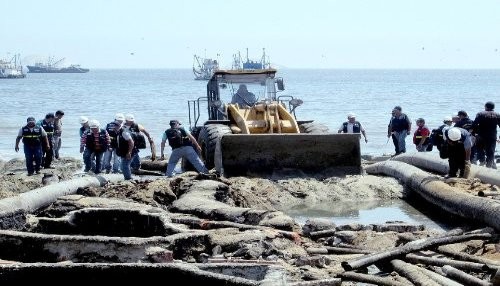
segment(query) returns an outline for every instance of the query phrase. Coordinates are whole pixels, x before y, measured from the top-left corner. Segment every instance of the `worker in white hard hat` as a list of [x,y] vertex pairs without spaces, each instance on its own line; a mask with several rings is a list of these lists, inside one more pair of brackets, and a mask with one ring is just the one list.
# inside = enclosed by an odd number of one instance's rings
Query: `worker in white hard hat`
[[117,135],[117,145],[115,149],[116,155],[120,156],[121,165],[120,163],[121,170],[125,180],[132,180],[131,167],[132,155],[134,148],[134,141],[129,131],[124,129],[123,125],[115,125],[115,132]]
[[452,127],[444,131],[444,136],[446,139],[448,151],[449,169],[448,177],[457,177],[457,172],[459,172],[459,177],[468,178],[470,173],[470,169],[471,149],[473,145],[470,132],[462,128],[456,127]]
[[436,146],[439,152],[440,158],[444,159],[448,158],[447,145],[447,143],[444,138],[444,131],[451,127],[453,123],[453,120],[451,116],[447,116],[443,118],[443,124],[438,127],[439,128],[434,129],[431,131],[430,140],[433,146]]
[[85,131],[90,129],[88,120],[89,121],[88,117],[84,116],[80,116],[79,118],[79,122],[81,125],[79,132],[80,130],[80,137],[82,136]]
[[359,121],[356,121],[356,115],[353,113],[349,113],[347,116],[348,121],[344,122],[340,127],[338,131],[338,133],[361,133],[363,136],[366,144],[368,142],[365,130],[364,129]]
[[[109,135],[105,129],[100,128],[100,123],[96,120],[89,120],[88,125],[89,123],[90,130],[84,132],[83,136],[81,138],[80,153],[84,153],[83,156],[85,167],[84,171],[87,172],[93,169],[94,174],[99,174],[102,169],[102,159],[105,152],[109,147],[110,143],[110,139]],[[92,160],[95,160],[95,167],[92,168]]]
[[116,154],[117,140],[117,130],[119,130],[125,120],[125,116],[121,113],[116,113],[113,121],[107,124],[105,129],[108,133],[110,137],[111,142],[109,147],[104,155],[103,167],[107,173],[113,172],[114,173],[120,173],[120,157]]
[[146,149],[146,144],[144,138],[144,134],[148,138],[149,144],[150,142],[152,152],[151,156],[151,160],[154,161],[156,157],[153,138],[147,130],[140,124],[136,123],[135,118],[133,114],[125,114],[125,122],[123,126],[124,130],[128,131],[132,137],[134,141],[134,148],[131,162],[130,166],[132,171],[138,171],[141,166],[139,153],[139,149]]

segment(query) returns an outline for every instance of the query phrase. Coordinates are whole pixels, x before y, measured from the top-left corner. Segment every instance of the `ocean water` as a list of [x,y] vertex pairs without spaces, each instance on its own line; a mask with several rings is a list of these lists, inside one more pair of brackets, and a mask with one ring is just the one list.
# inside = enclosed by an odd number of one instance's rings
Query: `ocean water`
[[[458,110],[466,110],[473,120],[476,113],[482,110],[485,102],[491,100],[500,106],[500,70],[306,70],[284,69],[277,72],[279,76],[284,78],[286,90],[282,94],[302,99],[305,103],[296,110],[297,119],[302,120],[312,119],[328,126],[333,133],[337,131],[349,112],[354,112],[366,130],[369,143],[361,142],[361,154],[379,155],[394,153],[392,142],[388,142],[386,132],[391,110],[396,105],[400,105],[413,121],[419,117],[425,118],[430,129],[440,126],[443,117],[456,114]],[[206,81],[194,81],[190,69],[122,70],[93,70],[84,74],[28,74],[25,79],[0,80],[0,158],[6,160],[16,157],[23,157],[22,150],[18,154],[13,150],[18,130],[24,125],[29,115],[41,120],[47,112],[54,112],[59,109],[64,110],[62,147],[61,156],[79,157],[78,118],[82,115],[99,120],[102,126],[113,120],[114,114],[118,112],[134,114],[137,121],[153,135],[158,151],[161,136],[171,119],[179,119],[185,127],[189,127],[187,100],[206,96]],[[409,152],[415,149],[408,136],[407,147]],[[149,155],[149,150],[144,150],[141,155]]]

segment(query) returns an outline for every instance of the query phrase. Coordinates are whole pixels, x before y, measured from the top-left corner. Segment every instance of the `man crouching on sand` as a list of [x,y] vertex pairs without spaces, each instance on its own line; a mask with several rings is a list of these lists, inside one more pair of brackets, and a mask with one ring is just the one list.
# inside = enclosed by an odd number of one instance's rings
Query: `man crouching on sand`
[[449,165],[449,172],[447,177],[457,177],[457,173],[459,170],[459,177],[464,178],[468,178],[470,173],[471,162],[470,161],[471,153],[471,149],[473,145],[471,138],[471,134],[466,130],[461,128],[453,127],[444,131],[444,136],[448,145]]

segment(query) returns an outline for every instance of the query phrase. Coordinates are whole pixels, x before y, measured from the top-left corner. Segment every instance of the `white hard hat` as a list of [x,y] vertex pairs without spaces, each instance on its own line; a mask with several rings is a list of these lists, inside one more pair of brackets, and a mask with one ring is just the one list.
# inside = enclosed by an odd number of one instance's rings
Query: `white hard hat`
[[88,118],[85,116],[80,116],[79,119],[80,124],[83,124],[88,122]]
[[125,116],[125,120],[128,121],[134,121],[135,119],[133,114],[128,114],[126,115]]
[[445,118],[444,116],[443,122],[451,122],[452,121],[452,117],[450,116],[446,116]]
[[452,141],[456,141],[460,140],[461,136],[461,132],[459,128],[454,127],[449,129],[448,130],[448,138]]
[[356,116],[356,114],[354,113],[348,113],[347,118],[355,118]]
[[125,115],[124,117],[123,113],[118,113],[116,114],[115,115],[115,120],[122,121],[126,120],[125,119]]
[[100,125],[99,121],[95,120],[90,120],[89,123],[89,127],[92,128],[99,128],[100,126]]

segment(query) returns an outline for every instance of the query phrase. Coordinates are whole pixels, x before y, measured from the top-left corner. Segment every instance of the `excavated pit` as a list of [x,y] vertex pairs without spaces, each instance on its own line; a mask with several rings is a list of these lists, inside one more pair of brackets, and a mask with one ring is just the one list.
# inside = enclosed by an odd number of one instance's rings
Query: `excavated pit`
[[38,218],[37,226],[33,230],[37,232],[52,234],[75,234],[91,236],[132,237],[142,237],[165,236],[173,233],[167,228],[166,223],[170,222],[169,218],[160,214],[137,210],[118,209],[87,208],[80,210],[71,212],[66,216],[59,218],[52,218],[42,217]]

